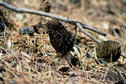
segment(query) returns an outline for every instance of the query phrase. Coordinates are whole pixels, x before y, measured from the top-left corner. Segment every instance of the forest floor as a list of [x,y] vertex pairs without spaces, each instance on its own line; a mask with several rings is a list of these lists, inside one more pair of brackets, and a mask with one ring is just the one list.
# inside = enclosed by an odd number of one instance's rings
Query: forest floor
[[[126,59],[122,57],[111,67],[113,63],[103,64],[98,64],[94,58],[89,58],[92,56],[96,56],[95,47],[96,49],[97,44],[82,32],[81,32],[78,27],[77,32],[76,43],[74,47],[74,51],[71,51],[71,54],[78,57],[80,61],[81,65],[81,69],[77,66],[70,67],[65,61],[57,57],[56,56],[56,52],[52,46],[51,46],[49,38],[47,32],[43,28],[39,28],[38,32],[31,35],[21,35],[18,30],[27,26],[32,27],[37,24],[42,23],[46,23],[50,18],[42,16],[25,13],[19,13],[12,11],[0,6],[0,24],[4,24],[5,29],[4,31],[0,30],[0,84],[111,84],[115,83],[116,84],[120,83],[121,84],[126,83]],[[110,40],[118,41],[121,45],[121,50],[123,55],[126,55],[126,16],[125,18],[126,12],[126,0],[7,0],[2,0],[18,8],[26,8],[43,11],[47,11],[54,14],[70,18],[81,22],[91,27],[103,32],[107,34],[105,37],[94,32],[86,29],[90,34],[101,41]],[[70,24],[65,23],[66,28],[74,34],[74,26]],[[50,10],[47,6],[51,6]],[[47,5],[47,1],[50,3]]]

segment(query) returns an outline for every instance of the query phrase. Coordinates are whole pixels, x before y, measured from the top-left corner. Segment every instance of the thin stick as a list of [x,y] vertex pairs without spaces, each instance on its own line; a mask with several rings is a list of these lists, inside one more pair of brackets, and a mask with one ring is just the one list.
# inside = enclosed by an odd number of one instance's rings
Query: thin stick
[[48,17],[57,19],[71,24],[76,25],[76,23],[80,23],[81,24],[83,28],[93,31],[104,36],[105,36],[107,35],[103,32],[97,30],[93,28],[86,26],[88,25],[83,24],[80,22],[70,19],[66,18],[67,17],[60,16],[50,13],[48,13],[40,11],[30,9],[24,8],[17,8],[9,4],[2,1],[0,1],[0,5],[8,9],[21,13],[27,13],[39,15]]
[[126,58],[126,55],[123,55],[121,54],[122,57]]
[[97,43],[99,44],[101,41],[98,40],[92,36],[92,35],[85,31],[80,23],[75,24],[79,27],[82,32],[93,40]]
[[73,41],[75,41],[77,34],[77,25],[74,26],[75,32],[75,33],[73,37]]

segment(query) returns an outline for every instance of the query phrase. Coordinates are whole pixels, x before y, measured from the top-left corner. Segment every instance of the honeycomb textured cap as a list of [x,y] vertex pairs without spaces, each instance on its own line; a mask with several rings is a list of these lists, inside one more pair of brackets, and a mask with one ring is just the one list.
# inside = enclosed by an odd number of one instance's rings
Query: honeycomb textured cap
[[71,32],[68,31],[61,22],[55,19],[51,19],[53,20],[48,21],[48,23],[46,23],[47,29],[48,35],[49,33],[50,43],[51,43],[53,47],[56,51],[61,53],[64,54],[68,52],[73,49],[73,44],[74,46],[73,39],[72,40],[73,36],[72,36]]

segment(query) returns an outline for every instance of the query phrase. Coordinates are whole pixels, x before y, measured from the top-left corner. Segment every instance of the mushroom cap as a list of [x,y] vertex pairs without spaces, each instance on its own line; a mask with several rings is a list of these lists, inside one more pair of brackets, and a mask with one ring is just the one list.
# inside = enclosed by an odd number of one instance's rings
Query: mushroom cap
[[64,54],[68,52],[73,49],[73,47],[74,43],[72,37],[73,39],[72,33],[67,30],[61,22],[55,19],[53,19],[49,21],[46,25],[48,34],[49,34],[50,42],[55,50],[60,53]]
[[108,41],[104,41],[98,44],[97,48],[96,49],[97,58],[100,59],[102,59],[107,62],[114,62],[118,60],[121,54],[121,46],[118,42],[109,40]]

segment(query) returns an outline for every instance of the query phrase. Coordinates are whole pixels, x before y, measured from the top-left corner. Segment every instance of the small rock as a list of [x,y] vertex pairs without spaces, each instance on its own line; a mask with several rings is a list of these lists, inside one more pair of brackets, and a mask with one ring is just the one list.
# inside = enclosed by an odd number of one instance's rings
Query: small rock
[[27,35],[33,36],[33,35],[35,32],[33,28],[28,26],[25,27],[20,29],[19,28],[19,33],[22,35],[29,34]]

